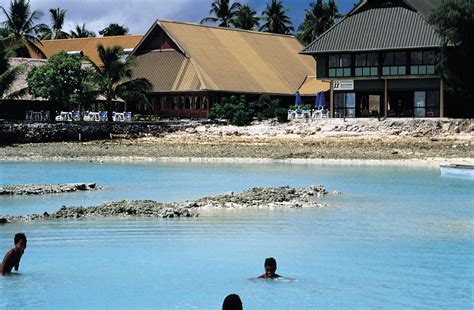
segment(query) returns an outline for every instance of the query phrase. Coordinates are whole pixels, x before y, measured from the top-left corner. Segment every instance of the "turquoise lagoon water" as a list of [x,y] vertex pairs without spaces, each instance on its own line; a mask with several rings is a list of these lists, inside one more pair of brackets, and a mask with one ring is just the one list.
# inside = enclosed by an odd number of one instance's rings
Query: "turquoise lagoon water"
[[[0,163],[0,184],[95,182],[106,187],[101,191],[28,197],[0,197],[0,214],[25,214],[56,210],[62,205],[91,205],[106,201],[126,199],[150,199],[165,201],[193,199],[205,195],[233,191],[237,192],[255,186],[267,186],[324,184],[328,190],[339,190],[342,195],[322,199],[330,206],[320,209],[288,210],[224,210],[204,213],[201,217],[190,219],[123,219],[60,221],[21,223],[0,226],[0,256],[12,245],[12,236],[19,231],[26,232],[30,242],[21,263],[19,274],[0,278],[0,309],[219,309],[225,296],[231,293],[239,293],[246,309],[473,309],[474,272],[474,182],[470,180],[440,177],[438,169],[309,165],[205,164],[123,164],[55,163]],[[278,273],[296,280],[290,281],[254,280],[263,270],[263,260],[270,255],[278,259]]]

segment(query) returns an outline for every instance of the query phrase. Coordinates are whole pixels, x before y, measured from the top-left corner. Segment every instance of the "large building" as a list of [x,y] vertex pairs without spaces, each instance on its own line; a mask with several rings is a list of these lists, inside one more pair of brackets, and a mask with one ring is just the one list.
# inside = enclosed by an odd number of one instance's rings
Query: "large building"
[[293,36],[280,35],[236,29],[215,27],[188,23],[157,20],[145,35],[132,53],[138,59],[138,66],[134,71],[134,77],[146,77],[152,83],[153,88],[150,94],[152,101],[152,107],[140,106],[135,109],[143,113],[156,114],[165,117],[184,117],[203,118],[207,117],[210,107],[223,96],[238,95],[246,95],[248,100],[254,100],[264,93],[279,99],[287,105],[293,102],[296,91],[305,84],[305,94],[315,96],[316,92],[329,90],[329,84],[321,81],[312,81],[310,86],[303,81],[309,81],[308,76],[314,76],[315,60],[311,57],[298,54],[302,47],[298,40]]
[[449,111],[456,107],[447,104],[443,83],[436,69],[436,57],[442,44],[441,39],[427,20],[427,14],[439,0],[362,0],[338,23],[320,36],[303,50],[302,54],[313,55],[318,63],[316,70],[318,79],[331,81],[331,97],[330,110],[333,117],[367,117],[371,116],[400,117],[440,117],[449,116]]

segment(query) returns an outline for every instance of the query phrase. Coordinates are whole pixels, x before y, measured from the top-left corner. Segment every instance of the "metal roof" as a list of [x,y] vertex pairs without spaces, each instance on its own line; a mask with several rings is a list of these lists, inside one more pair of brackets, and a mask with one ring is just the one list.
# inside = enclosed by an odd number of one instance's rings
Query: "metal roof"
[[303,50],[302,53],[309,54],[337,52],[367,51],[378,50],[385,50],[438,47],[442,45],[442,41],[433,28],[420,13],[403,6],[386,6],[384,7],[374,8],[353,12],[323,34]]

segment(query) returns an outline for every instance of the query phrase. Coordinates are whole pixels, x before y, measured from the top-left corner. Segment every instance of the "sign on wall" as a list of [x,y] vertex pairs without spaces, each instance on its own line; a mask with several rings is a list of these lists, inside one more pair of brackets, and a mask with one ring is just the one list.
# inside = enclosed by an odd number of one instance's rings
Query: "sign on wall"
[[333,90],[335,91],[339,91],[354,90],[354,81],[352,80],[334,80],[333,83]]

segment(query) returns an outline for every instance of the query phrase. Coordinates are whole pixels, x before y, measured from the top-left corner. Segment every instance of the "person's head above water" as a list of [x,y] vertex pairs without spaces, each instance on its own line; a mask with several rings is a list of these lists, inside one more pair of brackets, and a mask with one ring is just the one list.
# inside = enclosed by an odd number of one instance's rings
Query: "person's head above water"
[[27,239],[24,233],[17,233],[14,237],[14,242],[15,246],[18,246],[22,248],[23,250],[26,249],[27,245]]
[[222,310],[242,310],[243,308],[242,303],[240,297],[236,294],[231,294],[225,297],[222,307]]
[[280,277],[277,273],[276,275],[277,265],[276,260],[272,257],[268,258],[266,258],[264,264],[265,272],[266,273],[259,277],[264,278],[273,278]]

